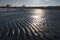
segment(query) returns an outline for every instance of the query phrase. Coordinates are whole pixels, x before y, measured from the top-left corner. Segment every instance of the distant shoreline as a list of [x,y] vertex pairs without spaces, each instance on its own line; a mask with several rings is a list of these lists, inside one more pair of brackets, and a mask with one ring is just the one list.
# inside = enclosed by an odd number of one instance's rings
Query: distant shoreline
[[26,9],[45,9],[56,10],[60,10],[60,6],[50,6],[48,7],[0,7],[1,8],[15,8]]

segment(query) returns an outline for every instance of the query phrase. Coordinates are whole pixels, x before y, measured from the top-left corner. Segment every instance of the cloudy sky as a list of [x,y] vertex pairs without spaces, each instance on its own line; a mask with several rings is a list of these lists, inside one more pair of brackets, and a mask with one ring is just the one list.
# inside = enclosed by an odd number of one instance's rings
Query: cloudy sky
[[20,6],[24,4],[24,5],[29,6],[60,6],[60,0],[0,0],[0,7],[1,5],[10,4],[14,6]]

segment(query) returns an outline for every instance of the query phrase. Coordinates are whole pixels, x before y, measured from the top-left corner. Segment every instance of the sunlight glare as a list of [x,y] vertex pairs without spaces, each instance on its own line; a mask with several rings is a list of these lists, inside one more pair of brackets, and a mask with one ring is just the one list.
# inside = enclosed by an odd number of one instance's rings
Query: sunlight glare
[[45,12],[41,9],[35,9],[34,11],[33,9],[33,13],[37,15],[44,13]]
[[[33,9],[35,10],[31,11],[33,15],[29,16],[33,19],[32,20],[31,24],[34,24],[34,26],[31,26],[38,32],[40,31],[36,28],[39,28],[41,26],[36,26],[38,25],[42,25],[42,23],[44,23],[45,18],[44,20],[45,12],[45,10],[41,9]],[[33,31],[34,33],[36,32],[34,31]],[[33,30],[33,29],[32,28],[32,30]],[[41,29],[41,31],[42,31],[42,30]],[[35,33],[35,35],[36,35],[36,34]],[[41,27],[42,28],[42,26]]]

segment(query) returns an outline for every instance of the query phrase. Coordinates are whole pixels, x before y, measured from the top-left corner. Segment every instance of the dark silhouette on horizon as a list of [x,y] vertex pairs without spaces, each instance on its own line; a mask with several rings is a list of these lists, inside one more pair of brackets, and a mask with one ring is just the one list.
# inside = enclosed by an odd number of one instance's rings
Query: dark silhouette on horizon
[[32,7],[28,7],[24,5],[20,6],[17,7],[17,6],[12,7],[10,4],[6,4],[4,7],[4,5],[0,6],[0,8],[23,8],[34,9],[36,8],[41,9],[53,9],[60,10],[60,6],[49,6],[43,7],[45,6],[39,7],[34,6],[36,7],[34,7],[30,6]]

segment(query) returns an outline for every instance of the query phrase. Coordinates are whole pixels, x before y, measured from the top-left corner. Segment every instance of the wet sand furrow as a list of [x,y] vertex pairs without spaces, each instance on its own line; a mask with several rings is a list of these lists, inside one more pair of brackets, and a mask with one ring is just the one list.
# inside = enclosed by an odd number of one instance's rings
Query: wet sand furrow
[[[34,31],[32,32],[36,35],[35,36],[40,35],[37,31],[36,29],[35,31],[34,25],[28,23],[23,21],[26,26],[27,24],[31,26],[31,27]],[[28,27],[28,26],[27,25],[27,27]],[[31,31],[31,30],[30,29],[30,31]],[[36,37],[34,37],[34,38],[35,38]],[[40,37],[40,39],[41,39],[41,38]],[[36,38],[36,40],[37,40],[37,39]]]
[[[28,31],[29,32],[25,24],[20,20],[19,21],[20,25],[25,29],[23,30],[24,32],[25,37],[24,35],[25,38],[23,39],[30,40],[27,38],[29,38],[28,34],[29,35]],[[24,26],[25,26],[25,27],[24,28]]]
[[[26,25],[26,27],[28,27],[29,30],[30,30],[29,36],[30,35],[29,38],[31,38],[29,40],[31,40],[31,39],[34,40],[32,37],[32,35],[34,35],[33,31],[32,29],[31,26],[29,26],[29,24],[26,23],[24,25]],[[20,23],[20,21],[18,20],[18,23]],[[26,37],[26,34],[25,34]],[[26,24],[27,24],[27,25]],[[28,38],[28,37],[27,37]]]
[[19,36],[18,32],[18,28],[16,24],[15,25],[15,21],[12,21],[12,22],[14,29],[14,34],[12,40],[18,40],[18,36]]
[[8,35],[7,34],[9,30],[7,27],[6,22],[4,22],[4,26],[2,27],[4,27],[4,31],[1,36],[1,40],[3,40],[3,38],[6,39]]

